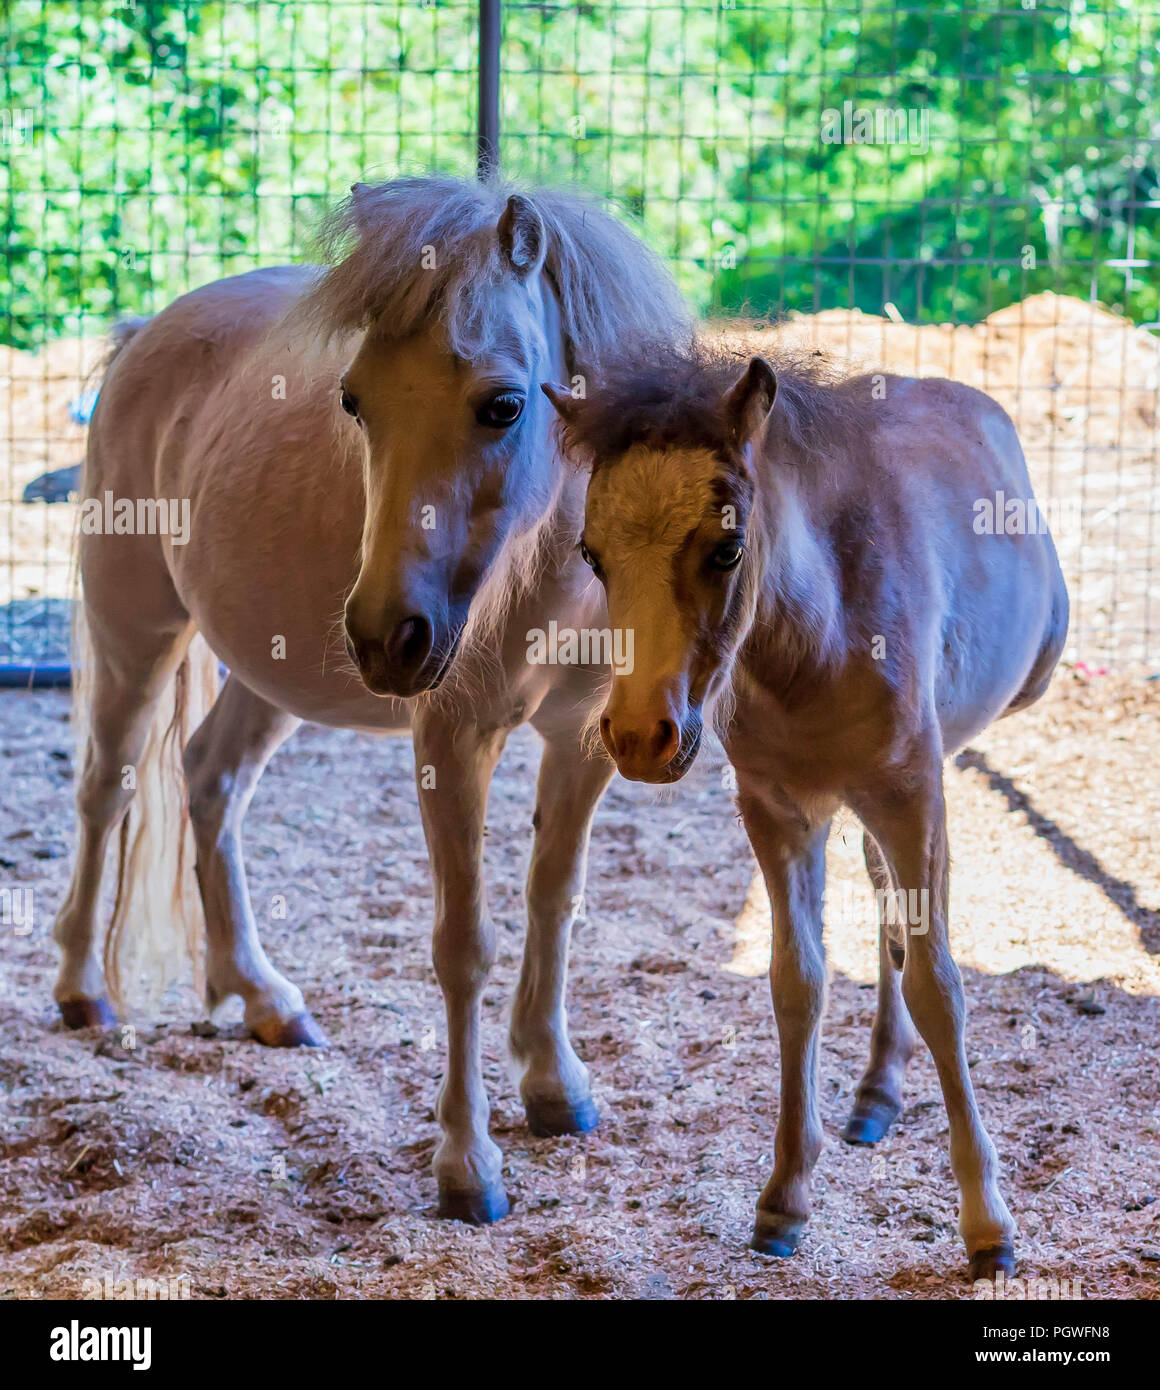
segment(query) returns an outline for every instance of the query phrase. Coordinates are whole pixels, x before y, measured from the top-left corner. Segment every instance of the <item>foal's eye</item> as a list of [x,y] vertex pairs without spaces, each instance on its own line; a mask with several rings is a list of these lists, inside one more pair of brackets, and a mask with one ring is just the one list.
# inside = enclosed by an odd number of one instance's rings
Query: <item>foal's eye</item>
[[720,543],[712,553],[711,561],[715,568],[725,571],[733,570],[739,563],[744,552],[744,545],[740,539],[734,538]]
[[602,573],[599,562],[593,555],[581,538],[578,548],[582,561],[591,568],[594,573],[598,578],[602,578]]
[[525,401],[523,395],[516,392],[507,391],[496,394],[479,406],[476,413],[476,420],[482,425],[496,429],[507,429],[519,419],[524,407]]
[[353,418],[358,418],[358,403],[345,386],[341,386],[340,399],[341,408],[349,415]]

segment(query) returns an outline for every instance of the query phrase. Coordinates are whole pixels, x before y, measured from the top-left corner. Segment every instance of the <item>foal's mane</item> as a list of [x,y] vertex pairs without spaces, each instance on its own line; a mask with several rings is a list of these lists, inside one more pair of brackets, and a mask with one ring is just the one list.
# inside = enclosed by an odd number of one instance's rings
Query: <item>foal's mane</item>
[[[604,363],[600,379],[586,400],[578,403],[562,428],[565,451],[596,469],[615,460],[636,445],[656,450],[701,448],[728,460],[736,451],[731,426],[720,406],[724,395],[745,371],[753,353],[703,338],[695,342],[655,348],[648,354],[620,354]],[[847,448],[858,408],[845,387],[849,378],[826,356],[776,350],[764,353],[778,380],[777,399],[766,435],[767,449],[787,446],[806,457],[829,458]]]
[[325,221],[318,241],[328,266],[292,313],[295,320],[332,338],[353,330],[371,330],[392,340],[402,340],[437,319],[453,352],[471,359],[485,339],[486,293],[506,272],[495,228],[511,194],[520,191],[537,209],[547,234],[545,267],[554,284],[572,360],[579,370],[595,370],[614,349],[689,339],[689,315],[668,272],[640,239],[581,194],[545,188],[521,188],[498,180],[486,183],[448,176],[403,177],[374,185],[358,185]]

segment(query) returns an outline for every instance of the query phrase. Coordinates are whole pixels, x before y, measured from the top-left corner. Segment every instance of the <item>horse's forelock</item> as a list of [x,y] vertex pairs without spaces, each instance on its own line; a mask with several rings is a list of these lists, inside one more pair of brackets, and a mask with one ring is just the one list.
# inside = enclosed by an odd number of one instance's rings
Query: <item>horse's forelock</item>
[[[503,260],[496,228],[514,186],[446,177],[402,178],[377,185],[358,185],[325,221],[318,241],[327,267],[291,314],[298,323],[329,338],[366,329],[398,341],[438,321],[453,352],[473,358],[488,341],[490,293],[510,270]],[[562,326],[576,371],[598,371],[605,358],[628,347],[687,340],[691,329],[687,311],[668,272],[637,237],[583,196],[547,189],[521,190],[542,218],[547,236],[546,270],[559,302]]]

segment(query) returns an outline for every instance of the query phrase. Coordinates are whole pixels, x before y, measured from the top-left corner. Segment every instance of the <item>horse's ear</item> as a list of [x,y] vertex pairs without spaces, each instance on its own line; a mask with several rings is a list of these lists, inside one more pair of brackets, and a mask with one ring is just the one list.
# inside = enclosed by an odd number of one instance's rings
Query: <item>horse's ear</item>
[[512,194],[497,224],[497,231],[502,251],[518,278],[524,280],[539,270],[544,261],[546,250],[546,234],[541,215],[527,198],[519,194]]
[[762,356],[754,356],[741,376],[724,396],[723,408],[731,436],[739,447],[753,439],[764,424],[773,407],[777,392],[776,376],[770,364]]
[[578,402],[567,387],[554,383],[546,382],[541,384],[541,390],[552,404],[560,418],[566,423],[570,423],[576,418]]

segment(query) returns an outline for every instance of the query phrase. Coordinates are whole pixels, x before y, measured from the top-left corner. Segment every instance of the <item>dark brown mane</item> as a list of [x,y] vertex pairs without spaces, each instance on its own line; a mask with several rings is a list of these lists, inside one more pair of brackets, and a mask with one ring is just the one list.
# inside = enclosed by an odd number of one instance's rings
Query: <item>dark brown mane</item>
[[[735,452],[729,425],[721,410],[722,397],[744,371],[753,354],[739,348],[702,340],[690,347],[677,347],[609,361],[586,399],[575,403],[569,420],[561,425],[565,451],[595,467],[617,459],[635,445],[657,450],[703,448],[727,460]],[[807,455],[829,457],[848,443],[857,408],[846,387],[848,380],[824,355],[797,355],[775,350],[764,353],[778,379],[778,393],[768,435]]]

